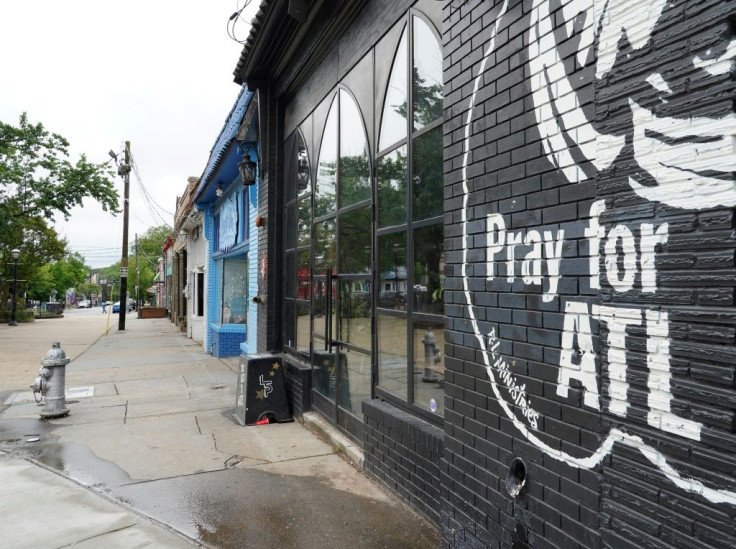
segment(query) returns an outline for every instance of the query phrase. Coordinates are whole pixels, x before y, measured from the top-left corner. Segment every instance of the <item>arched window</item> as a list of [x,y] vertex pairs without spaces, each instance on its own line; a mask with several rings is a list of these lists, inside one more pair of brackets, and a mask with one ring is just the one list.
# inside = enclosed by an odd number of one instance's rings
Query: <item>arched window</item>
[[[409,10],[403,28],[385,40],[397,40],[391,65],[375,72],[387,77],[384,90],[370,90],[380,101],[376,116],[377,141],[370,144],[364,117],[373,113],[364,88],[357,93],[360,103],[346,86],[359,80],[349,75],[302,121],[302,125],[285,141],[285,300],[284,346],[291,351],[311,357],[314,406],[329,415],[336,414],[338,425],[362,417],[361,402],[375,394],[426,415],[443,415],[443,375],[441,351],[444,345],[443,267],[442,54],[438,31],[419,11]],[[367,66],[381,62],[374,52],[366,52]],[[315,144],[310,171],[307,145]],[[373,171],[371,155],[377,160]]]
[[442,126],[442,52],[439,35],[432,25],[417,12],[411,12],[396,49],[383,103],[378,142],[376,243],[378,295],[376,316],[377,336],[378,389],[431,413],[442,415],[443,390],[441,383],[443,376],[441,353],[444,345],[443,288],[444,272]]
[[286,226],[284,248],[285,273],[284,296],[285,306],[284,343],[288,348],[306,355],[310,352],[311,321],[310,317],[311,281],[311,237],[312,215],[312,181],[309,155],[302,131],[298,130],[286,141],[286,163],[285,210]]
[[347,91],[340,89],[333,100],[326,122],[319,154],[315,196],[315,219],[335,212],[337,208],[344,208],[371,198],[370,167],[367,141],[362,117],[356,103]]
[[313,386],[316,391],[354,416],[362,416],[361,401],[370,397],[372,344],[370,310],[372,298],[372,199],[371,170],[367,137],[361,112],[352,95],[341,86],[332,100],[325,124],[318,157],[314,204],[314,220],[313,305],[314,309],[313,336],[314,359]]

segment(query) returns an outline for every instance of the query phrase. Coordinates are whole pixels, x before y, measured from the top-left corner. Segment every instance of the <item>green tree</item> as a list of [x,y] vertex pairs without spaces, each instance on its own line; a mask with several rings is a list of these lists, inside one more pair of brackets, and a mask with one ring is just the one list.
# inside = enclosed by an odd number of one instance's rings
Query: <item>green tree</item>
[[[414,121],[415,129],[423,127],[442,116],[443,100],[442,86],[437,83],[432,84],[428,83],[426,79],[421,77],[417,66],[413,66],[413,90],[414,112]],[[408,104],[405,102],[393,108],[397,113],[405,119],[407,118]]]
[[89,273],[89,267],[84,263],[84,259],[79,253],[70,253],[61,259],[39,267],[28,282],[28,293],[30,298],[45,301],[55,289],[59,297],[63,296],[68,289],[75,289],[79,295],[79,287],[85,283]]
[[32,280],[28,282],[27,290],[28,296],[30,299],[42,301],[47,301],[55,287],[53,274],[51,272],[48,265],[43,265],[37,269]]
[[[91,164],[83,154],[75,163],[69,162],[68,141],[60,135],[48,132],[41,123],[31,124],[25,113],[20,116],[18,127],[0,121],[0,236],[0,255],[7,266],[12,248],[20,248],[19,277],[31,281],[43,264],[63,258],[65,244],[51,227],[48,220],[59,214],[68,219],[73,208],[81,204],[85,198],[92,198],[100,203],[104,211],[118,212],[118,195],[113,183],[112,174],[106,164]],[[6,302],[9,288],[6,269],[5,283],[0,286],[0,303]],[[45,247],[39,253],[35,244],[40,241]]]
[[[167,225],[160,225],[158,226],[150,227],[143,235],[138,237],[138,264],[136,264],[135,251],[135,244],[133,247],[133,253],[130,261],[129,276],[135,277],[137,269],[140,268],[140,299],[144,301],[147,299],[147,291],[152,285],[155,277],[158,264],[158,259],[162,254],[162,249],[167,237],[171,235],[172,228]],[[135,286],[135,278],[130,278],[128,286],[131,290],[131,295],[133,295]]]
[[[119,297],[120,283],[120,262],[118,261],[107,267],[102,268],[97,271],[99,282],[104,280],[104,284],[101,282],[102,290],[103,300],[108,301],[117,301]],[[114,292],[111,290],[114,286]],[[111,293],[113,293],[112,298]]]
[[[44,287],[43,272],[39,275],[41,267],[64,257],[66,253],[66,242],[60,239],[54,229],[48,226],[44,219],[34,218],[18,219],[6,233],[0,233],[0,256],[3,262],[2,281],[0,285],[0,302],[6,303],[13,275],[12,267],[13,263],[9,243],[16,242],[21,243],[15,245],[21,252],[18,262],[19,298],[26,292],[31,299],[40,299],[47,300],[49,296],[48,291],[42,297],[37,295],[45,293],[38,288]],[[41,276],[40,281],[35,281],[37,276]]]
[[92,300],[98,296],[101,292],[101,288],[99,284],[94,283],[86,281],[76,286],[78,298],[81,299],[83,295],[86,299]]
[[70,289],[77,289],[79,285],[85,282],[88,276],[89,271],[89,267],[85,265],[83,256],[77,253],[71,253],[66,257],[49,265],[49,269],[53,277],[55,288],[60,296]]

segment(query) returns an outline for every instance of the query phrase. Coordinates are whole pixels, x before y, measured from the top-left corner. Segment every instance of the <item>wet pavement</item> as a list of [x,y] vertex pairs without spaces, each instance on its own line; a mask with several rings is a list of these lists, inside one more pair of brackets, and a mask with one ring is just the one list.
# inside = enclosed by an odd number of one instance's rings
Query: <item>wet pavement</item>
[[[312,548],[321,547],[439,547],[439,531],[353,467],[299,422],[243,428],[232,419],[237,360],[212,358],[165,321],[129,319],[126,332],[104,337],[79,353],[67,369],[67,387],[78,388],[81,396],[91,387],[91,395],[68,400],[71,415],[57,420],[40,420],[40,409],[23,390],[11,391],[0,385],[7,404],[0,408],[0,475],[4,467],[20,467],[20,461],[57,473],[93,495],[130,513],[124,520],[106,509],[101,517],[114,516],[113,531],[85,534],[85,523],[79,524],[78,540],[105,539],[107,547],[124,546],[133,539],[138,546],[180,547],[183,539],[207,547]],[[26,497],[29,532],[38,518]],[[0,511],[10,501],[0,485]],[[161,529],[158,539],[150,530],[152,525]],[[108,543],[117,535],[120,545]],[[126,527],[114,530],[121,519]]]
[[406,529],[406,510],[402,506],[358,495],[332,487],[326,477],[302,477],[270,473],[251,469],[232,469],[164,480],[126,485],[113,490],[115,496],[151,517],[173,527],[187,536],[213,546],[225,548],[259,547],[287,548],[308,547],[404,548],[436,546],[436,541],[429,530],[412,531]]

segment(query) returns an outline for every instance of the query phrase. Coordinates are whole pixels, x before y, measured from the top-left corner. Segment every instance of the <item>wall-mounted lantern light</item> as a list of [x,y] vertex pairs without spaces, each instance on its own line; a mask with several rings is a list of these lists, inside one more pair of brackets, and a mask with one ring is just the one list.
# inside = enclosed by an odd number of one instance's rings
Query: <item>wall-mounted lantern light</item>
[[247,154],[243,158],[243,160],[238,165],[239,174],[244,185],[248,186],[252,185],[256,182],[257,168],[257,164],[251,160]]
[[219,183],[218,182],[215,192],[216,196],[222,196],[223,192],[222,185]]

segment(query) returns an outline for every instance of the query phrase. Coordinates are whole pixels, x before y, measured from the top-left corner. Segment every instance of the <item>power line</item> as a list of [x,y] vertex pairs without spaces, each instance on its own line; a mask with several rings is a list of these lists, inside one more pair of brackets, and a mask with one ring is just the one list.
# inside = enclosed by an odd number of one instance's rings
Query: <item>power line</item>
[[[168,227],[172,227],[168,221],[160,212],[168,215],[173,218],[174,214],[162,207],[152,197],[143,183],[138,166],[133,157],[131,160],[131,165],[139,187],[143,201],[151,216],[154,222],[158,224],[162,224]],[[142,219],[138,219],[145,223]]]
[[151,260],[147,254],[142,250],[138,247],[136,247],[136,252],[140,254],[145,259],[154,267],[158,267],[158,263]]
[[75,246],[73,247],[69,247],[70,250],[74,252],[85,251],[94,251],[115,250],[120,250],[120,247],[111,247],[89,246]]
[[242,13],[251,2],[251,0],[246,0],[241,8],[237,8],[238,1],[236,4],[236,10],[229,18],[227,24],[227,33],[230,38],[235,41],[241,44],[245,43],[247,39],[241,40],[238,39],[235,34],[235,27],[238,22],[242,19]]
[[141,195],[143,199],[143,202],[155,223],[160,223],[162,222],[168,225],[168,224],[164,218],[155,208],[144,189],[141,185],[140,180],[137,180],[141,191]]
[[132,158],[132,162],[133,170],[141,190],[148,199],[161,211],[173,217],[175,215],[158,204],[149,193],[147,189],[143,183],[135,158]]

